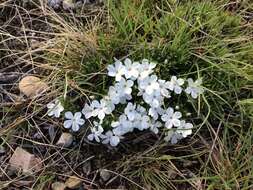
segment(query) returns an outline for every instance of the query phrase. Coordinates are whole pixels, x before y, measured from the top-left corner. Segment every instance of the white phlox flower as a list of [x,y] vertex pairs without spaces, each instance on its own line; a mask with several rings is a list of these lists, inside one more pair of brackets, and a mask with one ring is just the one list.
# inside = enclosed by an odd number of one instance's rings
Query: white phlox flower
[[142,115],[146,115],[147,114],[147,110],[142,106],[141,105],[137,105],[136,111]]
[[192,97],[192,98],[196,99],[199,95],[203,93],[204,91],[203,87],[201,86],[202,84],[202,79],[199,79],[195,81],[194,82],[192,78],[190,78],[186,81],[188,81],[188,86],[185,91],[186,93],[191,95]]
[[173,91],[177,94],[181,94],[182,90],[182,87],[180,87],[184,84],[184,80],[181,78],[177,79],[177,78],[176,76],[172,76],[171,79],[168,84],[168,88],[172,91]]
[[162,126],[162,123],[153,119],[152,121],[151,119],[150,128],[149,128],[153,133],[158,134],[159,132],[159,128],[163,127]]
[[128,106],[124,109],[125,116],[126,115],[130,121],[133,121],[135,118],[137,113],[136,109],[136,105],[130,102],[126,105]]
[[182,116],[181,112],[176,111],[175,113],[174,110],[174,109],[170,107],[166,110],[166,111],[161,117],[162,121],[166,122],[165,123],[165,127],[168,129],[170,129],[174,126],[176,127],[180,126],[181,122],[180,123],[180,119]]
[[119,82],[114,85],[120,90],[118,91],[121,91],[123,95],[131,95],[132,91],[132,87],[134,84],[135,83],[131,80],[125,80],[123,77]]
[[137,118],[135,129],[136,128],[141,131],[142,131],[149,128],[150,126],[151,118],[149,116],[145,115]]
[[[120,136],[125,134],[126,132],[127,134],[127,130],[122,126],[120,121],[114,121],[111,123],[111,127],[114,129],[112,129],[114,134]],[[126,116],[125,118],[127,119]]]
[[113,132],[109,130],[109,131],[106,132],[104,136],[103,134],[102,140],[103,138],[102,143],[105,144],[109,144],[114,147],[118,145],[120,141],[120,137],[114,134],[113,133]]
[[102,133],[103,133],[104,130],[100,123],[94,121],[93,123],[94,125],[91,129],[91,134],[90,134],[87,136],[88,140],[93,141],[94,139],[98,142],[100,142],[100,138],[103,137],[104,137]]
[[121,80],[123,75],[125,75],[126,71],[126,69],[124,65],[123,65],[121,61],[117,60],[116,61],[114,64],[115,65],[109,65],[107,68],[108,72],[108,76],[115,77],[116,82],[117,81],[120,81]]
[[113,122],[112,121],[111,125],[113,128],[113,133],[118,136],[121,136],[129,132],[132,132],[133,131],[133,127],[132,122],[128,120],[127,116],[124,114],[122,114],[121,116],[120,114],[119,121]]
[[184,137],[180,134],[172,130],[171,130],[167,132],[165,137],[164,138],[165,141],[168,142],[169,142],[170,140],[171,144],[175,144]]
[[159,116],[159,115],[163,115],[165,112],[165,110],[160,107],[150,107],[148,112],[148,116],[149,115],[155,120],[157,120]]
[[179,127],[177,128],[176,132],[180,134],[185,138],[190,135],[192,134],[192,130],[193,126],[191,123],[187,123],[183,120],[182,120]]
[[139,72],[140,74],[139,79],[142,80],[147,77],[154,72],[153,71],[153,70],[156,66],[156,64],[152,62],[150,62],[146,59],[143,59],[141,62],[141,66],[139,68]]
[[64,111],[64,107],[62,106],[60,101],[59,101],[60,100],[56,99],[53,104],[52,102],[47,104],[48,111],[47,115],[48,113],[48,116],[53,116],[57,118],[59,118],[62,111]]
[[108,95],[110,98],[112,102],[112,103],[116,105],[120,103],[121,101],[122,94],[120,90],[122,90],[116,86],[110,86],[109,89]]
[[142,131],[142,130],[147,129],[150,127],[150,123],[151,119],[147,114],[147,111],[143,106],[137,105],[135,116],[135,118],[132,122],[133,129],[134,128],[135,128]]
[[[109,90],[108,95],[111,100],[112,103],[116,105],[120,103],[123,104],[124,104],[128,101],[126,100],[131,100],[132,98],[131,94],[126,94],[124,89],[124,85],[121,84],[123,83],[116,83],[115,86],[110,86]],[[128,91],[127,89],[126,91]]]
[[[193,124],[189,123],[182,119],[182,114],[179,110],[184,107],[180,101],[176,100],[177,103],[175,109],[166,105],[175,104],[171,96],[175,96],[181,94],[183,90],[193,98],[196,98],[204,92],[201,79],[194,81],[190,78],[188,80],[188,86],[184,90],[184,79],[174,76],[168,81],[161,79],[154,73],[156,64],[146,59],[144,59],[139,62],[133,61],[127,58],[123,61],[116,60],[113,65],[107,65],[108,76],[114,77],[114,82],[109,88],[107,94],[102,99],[94,100],[90,103],[86,103],[82,110],[82,115],[80,112],[75,113],[67,112],[65,114],[66,119],[64,122],[64,128],[70,128],[74,131],[78,131],[85,121],[82,117],[83,113],[85,119],[89,119],[94,124],[91,128],[91,133],[87,136],[88,140],[110,145],[114,147],[118,145],[125,134],[138,130],[140,131],[149,130],[156,134],[164,134],[159,131],[165,132],[164,140],[173,144],[177,143],[180,139],[185,138],[192,134]],[[48,109],[48,115],[58,117],[64,109],[58,100],[47,105]],[[110,128],[106,131],[103,130],[102,124]],[[113,112],[118,104],[119,109]],[[116,120],[111,121],[112,118]]]
[[143,99],[146,103],[152,107],[155,107],[156,108],[162,105],[163,103],[164,98],[161,95],[160,91],[158,90],[155,91],[151,94],[150,95],[146,93],[143,94]]
[[125,75],[126,79],[136,80],[139,76],[140,72],[139,74],[140,68],[140,64],[139,62],[135,62],[131,63],[133,62],[128,58],[127,59],[126,58],[124,62],[125,66]]
[[168,89],[170,89],[170,82],[168,81],[162,80],[158,80],[158,81],[160,88],[161,95],[167,98],[170,98],[171,97],[170,93]]
[[94,110],[93,113],[94,117],[98,116],[99,119],[102,120],[104,119],[105,115],[111,114],[114,109],[115,109],[115,105],[108,99],[106,98],[104,98],[100,100],[100,102],[96,100],[95,100],[92,102],[94,106]]
[[80,117],[82,116],[81,112],[76,112],[73,116],[73,113],[71,112],[66,112],[65,114],[65,118],[68,119],[64,121],[64,127],[68,129],[70,128],[74,131],[76,132],[77,131],[81,128],[79,127],[82,126],[85,122],[85,120]]
[[97,115],[95,110],[95,106],[97,103],[97,101],[94,101],[90,104],[92,105],[90,105],[86,103],[83,109],[82,110],[82,114],[86,117],[84,118],[88,119],[92,117],[95,117]]
[[160,86],[157,80],[158,80],[157,76],[156,75],[152,75],[152,76],[144,78],[144,79],[138,81],[138,88],[140,89],[149,95],[153,94],[152,93],[160,88]]

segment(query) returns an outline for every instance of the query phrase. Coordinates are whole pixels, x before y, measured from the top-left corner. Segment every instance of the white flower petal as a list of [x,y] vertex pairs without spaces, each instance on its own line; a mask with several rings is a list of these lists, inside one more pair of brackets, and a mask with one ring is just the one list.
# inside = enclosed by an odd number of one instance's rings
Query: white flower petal
[[94,139],[94,134],[90,134],[87,136],[88,140],[93,141]]
[[55,104],[53,103],[48,103],[47,106],[48,109],[51,109],[55,107]]
[[115,128],[119,126],[120,124],[120,122],[116,121],[117,122],[112,122],[111,125],[114,129]]
[[100,125],[98,125],[98,131],[100,135],[104,130],[102,126]]
[[176,111],[173,116],[174,118],[178,118],[177,119],[182,117],[182,113],[177,111]]
[[192,78],[188,78],[187,80],[190,86],[194,83]]
[[132,121],[135,119],[135,113],[133,112],[129,112],[127,115],[129,120]]
[[159,100],[155,99],[154,98],[153,103],[152,105],[156,108],[157,108],[161,105],[160,104]]
[[[57,118],[61,117],[60,116],[61,110],[57,109],[56,111],[55,109],[54,116]],[[62,111],[63,111],[63,110],[62,109]]]
[[103,120],[105,116],[105,113],[103,111],[99,111],[98,114],[98,118],[101,120]]
[[69,111],[65,113],[65,118],[69,119],[73,119],[74,116],[73,116],[72,112]]
[[85,120],[81,118],[78,120],[77,119],[77,123],[80,125],[83,125],[85,122]]
[[91,104],[92,107],[97,108],[101,105],[100,104],[98,100],[93,100]]
[[168,122],[169,116],[166,114],[165,114],[161,116],[162,121],[166,122],[167,120]]
[[132,62],[129,58],[127,58],[124,60],[124,64],[130,66],[131,66]]
[[67,120],[65,121],[64,122],[64,128],[65,128],[69,129],[72,125],[72,120]]
[[100,140],[98,136],[94,136],[95,139],[99,144]]
[[127,86],[132,87],[134,84],[135,83],[131,80],[127,80]]
[[80,126],[75,122],[73,122],[72,125],[72,129],[75,133],[76,132],[80,129]]
[[114,147],[118,145],[120,141],[119,137],[118,136],[114,136],[112,137],[111,137],[110,141],[110,145]]
[[145,91],[146,91],[147,94],[150,95],[152,94],[154,90],[151,86],[147,86]]
[[49,116],[53,116],[54,114],[54,110],[50,111],[46,114]]
[[159,132],[158,128],[150,128],[150,129],[153,133],[158,134]]
[[189,94],[191,93],[191,87],[187,87],[185,90],[186,93]]
[[108,76],[114,77],[116,75],[116,71],[114,67],[115,66],[109,65],[107,68],[108,72]]
[[168,120],[165,124],[165,126],[167,129],[171,129],[173,126],[172,120]]
[[172,121],[173,125],[177,127],[180,126],[181,122],[180,124],[180,120],[176,119],[173,119]]
[[194,126],[190,123],[186,123],[185,126],[185,128],[190,129],[194,128],[192,127]]
[[107,138],[103,140],[102,143],[104,144],[108,144],[110,140],[108,139],[110,138]]
[[77,112],[74,114],[74,118],[77,119],[81,118],[82,115],[81,112]]
[[183,89],[179,86],[175,86],[174,91],[176,94],[181,94],[182,90]]
[[192,90],[191,93],[192,98],[196,99],[198,96],[197,92],[194,90]]
[[174,111],[174,109],[170,107],[166,110],[166,114],[168,114],[168,116],[172,117],[171,116],[173,115]]
[[179,140],[176,135],[173,135],[171,138],[171,144],[176,144],[178,141]]
[[130,88],[125,88],[124,91],[125,94],[129,94],[129,96],[132,92],[132,89]]
[[177,82],[180,86],[184,84],[184,79],[180,78],[177,80]]
[[172,91],[174,90],[174,84],[172,82],[168,82],[168,89]]
[[177,82],[177,77],[176,76],[172,76],[171,79],[171,81],[175,82],[176,80]]

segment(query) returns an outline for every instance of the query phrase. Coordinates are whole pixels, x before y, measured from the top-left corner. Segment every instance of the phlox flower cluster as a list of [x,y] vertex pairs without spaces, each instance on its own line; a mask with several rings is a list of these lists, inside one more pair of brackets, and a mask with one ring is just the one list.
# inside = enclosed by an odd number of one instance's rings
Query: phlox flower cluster
[[[123,61],[116,60],[114,64],[107,66],[108,76],[115,78],[114,85],[109,87],[108,92],[101,100],[94,100],[85,104],[81,112],[76,113],[66,112],[65,117],[64,127],[76,131],[86,123],[82,116],[87,120],[92,120],[93,125],[90,130],[90,134],[87,136],[88,140],[113,146],[117,146],[124,137],[125,134],[138,130],[140,131],[149,130],[158,135],[160,131],[165,131],[165,135],[164,140],[169,141],[174,144],[179,140],[192,134],[193,125],[189,122],[185,121],[181,112],[168,105],[166,100],[171,98],[184,92],[195,99],[204,92],[201,79],[194,81],[190,77],[186,82],[183,78],[171,77],[170,81],[160,79],[154,73],[157,64],[145,59],[139,62],[134,62],[128,58]],[[63,107],[57,99],[54,103],[48,103],[48,115],[58,117],[63,110]],[[107,116],[113,115],[116,119],[110,122],[110,129],[105,132],[103,126]],[[114,113],[118,104],[125,105],[124,109],[120,112]]]

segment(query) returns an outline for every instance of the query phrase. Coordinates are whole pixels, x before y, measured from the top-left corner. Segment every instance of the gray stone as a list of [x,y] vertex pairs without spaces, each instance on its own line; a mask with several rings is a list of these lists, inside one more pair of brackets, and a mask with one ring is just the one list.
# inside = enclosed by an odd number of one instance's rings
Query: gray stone
[[100,176],[104,182],[109,180],[111,176],[111,173],[107,170],[105,169],[101,169],[100,172]]
[[60,182],[54,182],[51,186],[52,190],[63,190],[67,187],[66,186],[64,183]]
[[73,141],[73,135],[69,133],[62,133],[62,134],[56,144],[57,145],[65,147],[70,147]]

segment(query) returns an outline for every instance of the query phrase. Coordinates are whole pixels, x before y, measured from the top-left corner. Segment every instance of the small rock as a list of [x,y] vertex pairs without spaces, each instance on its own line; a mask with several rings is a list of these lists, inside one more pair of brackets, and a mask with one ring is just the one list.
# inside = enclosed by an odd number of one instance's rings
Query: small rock
[[36,96],[46,91],[48,88],[47,84],[42,81],[41,80],[40,78],[32,76],[25,76],[19,83],[19,88],[22,93],[31,98],[32,97]]
[[111,175],[111,174],[108,170],[104,169],[103,168],[100,172],[100,176],[104,182],[108,181],[110,179]]
[[35,155],[34,155],[19,147],[17,147],[12,156],[9,161],[9,162],[11,166],[12,167],[16,169],[22,169],[23,173],[31,174],[32,173],[38,171],[42,168],[42,160],[39,158],[35,157]]
[[69,177],[65,183],[65,184],[68,188],[73,189],[79,188],[82,182],[83,181],[79,178],[75,176],[70,176],[72,177]]
[[63,0],[63,4],[62,2],[63,8],[65,10],[71,10],[75,8],[75,4],[73,0]]
[[52,190],[63,190],[67,187],[66,186],[64,183],[60,182],[54,182],[51,186]]
[[57,145],[65,147],[69,147],[71,145],[73,141],[73,135],[69,133],[62,133],[62,134],[56,144]]

